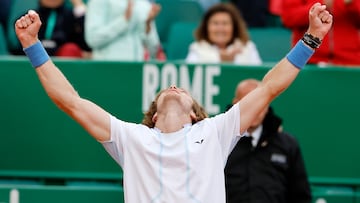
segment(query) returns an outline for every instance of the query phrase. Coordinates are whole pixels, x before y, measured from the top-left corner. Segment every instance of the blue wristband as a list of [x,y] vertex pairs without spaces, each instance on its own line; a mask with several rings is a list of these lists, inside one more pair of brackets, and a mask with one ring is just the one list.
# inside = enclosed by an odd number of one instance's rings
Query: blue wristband
[[309,47],[304,44],[300,39],[297,43],[291,50],[287,55],[286,57],[291,64],[292,64],[299,69],[301,69],[303,68],[314,53],[315,51]]
[[49,60],[50,58],[46,51],[39,40],[36,43],[28,47],[23,49],[23,50],[30,60],[31,63],[34,68],[36,68],[40,66]]

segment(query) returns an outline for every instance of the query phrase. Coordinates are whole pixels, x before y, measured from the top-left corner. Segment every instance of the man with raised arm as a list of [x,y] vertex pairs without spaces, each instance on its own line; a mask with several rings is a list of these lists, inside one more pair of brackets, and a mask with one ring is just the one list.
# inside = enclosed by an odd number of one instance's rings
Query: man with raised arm
[[326,10],[326,6],[316,2],[309,11],[309,28],[303,39],[276,65],[265,75],[260,85],[226,112],[208,119],[204,110],[191,96],[186,90],[173,86],[161,91],[146,113],[142,124],[131,123],[120,120],[90,101],[81,98],[61,72],[50,59],[38,39],[37,34],[41,25],[39,17],[34,11],[30,11],[16,22],[15,27],[17,35],[47,94],[56,105],[75,120],[91,135],[102,144],[109,153],[123,169],[125,202],[184,202],[225,203],[224,167],[231,149],[261,111],[269,105],[271,101],[287,88],[293,81],[324,38],[332,24],[332,15]]

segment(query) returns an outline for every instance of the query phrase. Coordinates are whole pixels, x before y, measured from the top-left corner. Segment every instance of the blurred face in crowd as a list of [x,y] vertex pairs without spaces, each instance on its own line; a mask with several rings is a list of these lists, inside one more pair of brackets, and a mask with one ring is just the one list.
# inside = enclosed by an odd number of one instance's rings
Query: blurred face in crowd
[[[248,94],[252,91],[256,89],[260,84],[260,81],[258,81],[254,79],[248,79],[239,83],[236,89],[235,96],[233,100],[233,104],[237,103],[239,101]],[[261,125],[267,113],[269,108],[267,106],[256,118],[252,123],[249,129],[247,130],[250,132],[255,129],[260,125]]]
[[64,3],[64,0],[40,0],[41,5],[45,6],[43,7],[52,8],[56,8],[60,6]]
[[216,45],[220,48],[226,48],[226,47],[231,40],[232,39],[233,29],[232,19],[230,15],[228,13],[224,12],[218,12],[213,15],[209,18],[208,25],[208,33],[210,42]]

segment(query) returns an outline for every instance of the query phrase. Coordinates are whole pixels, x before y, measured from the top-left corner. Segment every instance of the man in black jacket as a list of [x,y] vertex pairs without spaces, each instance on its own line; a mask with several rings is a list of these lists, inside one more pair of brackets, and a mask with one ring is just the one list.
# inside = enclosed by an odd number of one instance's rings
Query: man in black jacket
[[[49,55],[51,56],[81,58],[91,58],[91,49],[85,41],[84,34],[84,25],[86,6],[83,0],[70,0],[71,4],[67,5],[65,0],[39,0],[38,7],[35,11],[39,14],[40,18],[43,23],[38,34],[39,39]],[[16,55],[23,55],[24,53],[22,47],[20,46],[16,49],[10,51]]]
[[[308,179],[300,149],[298,144],[294,137],[282,131],[281,126],[282,121],[279,117],[275,115],[271,107],[268,107],[261,113],[248,130],[248,135],[241,138],[229,156],[225,170],[226,193],[227,203],[311,203],[311,194]],[[259,85],[260,81],[253,79],[247,79],[238,84],[233,102],[234,104]]]

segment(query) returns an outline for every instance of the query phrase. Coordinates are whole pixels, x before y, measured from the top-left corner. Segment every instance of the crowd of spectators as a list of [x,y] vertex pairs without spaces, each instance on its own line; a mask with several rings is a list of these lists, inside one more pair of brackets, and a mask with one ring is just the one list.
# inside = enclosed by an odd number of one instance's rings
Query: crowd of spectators
[[[37,8],[33,8],[39,13],[43,24],[38,37],[50,55],[58,57],[72,57],[85,59],[129,61],[166,60],[166,42],[162,42],[157,31],[156,19],[160,12],[173,12],[162,10],[161,4],[156,1],[144,0],[113,1],[103,0],[53,0],[39,0]],[[193,30],[193,43],[183,45],[188,47],[188,54],[183,60],[190,63],[230,63],[242,65],[258,65],[264,63],[257,47],[263,45],[253,40],[249,30],[262,28],[267,29],[273,26],[279,26],[292,32],[290,45],[294,46],[301,37],[307,26],[307,15],[309,7],[317,0],[254,0],[250,1],[236,0],[213,0],[209,1],[197,0],[204,11],[204,16],[198,22],[198,27]],[[351,66],[355,67],[360,65],[360,39],[359,35],[360,23],[360,1],[348,0],[323,0],[336,20],[329,35],[323,40],[322,45],[308,63],[324,67],[330,65]],[[7,29],[11,28],[9,19],[15,0],[0,0],[0,21],[6,37],[9,35]],[[19,45],[17,49],[8,50],[11,55],[24,55]],[[274,19],[279,20],[276,25],[272,24]]]
[[[324,2],[334,17],[335,21],[328,35],[323,40],[321,46],[310,60],[309,63],[321,66],[333,65],[352,66],[360,65],[360,37],[359,33],[360,29],[360,1],[356,0],[325,0]],[[317,0],[283,0],[283,9],[281,13],[281,18],[284,26],[292,30],[292,42],[293,46],[302,36],[302,33],[306,31],[306,27],[308,10],[313,3],[317,2]]]

